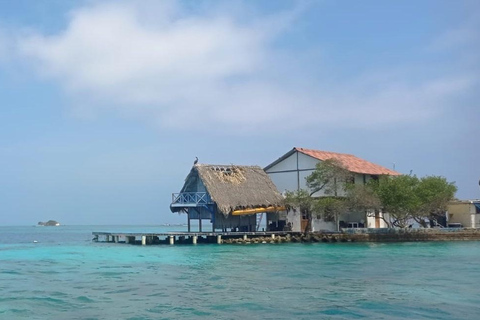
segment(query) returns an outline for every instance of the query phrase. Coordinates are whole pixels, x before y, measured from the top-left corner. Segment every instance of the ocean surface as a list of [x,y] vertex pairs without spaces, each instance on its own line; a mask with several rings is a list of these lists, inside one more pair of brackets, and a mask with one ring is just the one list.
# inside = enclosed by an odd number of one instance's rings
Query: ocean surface
[[165,231],[181,231],[182,227],[138,226],[81,226],[33,227],[0,227],[0,319],[360,319],[480,319],[480,242],[432,242],[387,244],[343,243],[219,245],[213,244],[140,246],[121,244],[92,242],[92,231],[156,232]]

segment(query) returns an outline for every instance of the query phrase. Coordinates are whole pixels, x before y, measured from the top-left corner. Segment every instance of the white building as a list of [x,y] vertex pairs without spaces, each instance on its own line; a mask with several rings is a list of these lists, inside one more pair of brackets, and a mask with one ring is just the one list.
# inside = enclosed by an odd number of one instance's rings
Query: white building
[[[303,189],[308,190],[305,178],[311,174],[315,169],[316,164],[327,159],[334,159],[338,161],[348,170],[353,174],[355,184],[364,184],[371,179],[377,179],[382,175],[388,175],[395,176],[400,175],[400,173],[362,159],[350,154],[339,153],[300,148],[294,148],[281,157],[264,168],[265,171],[269,176],[280,192],[287,191],[293,191]],[[381,228],[386,226],[382,218],[382,212],[349,212],[340,216],[339,223],[340,227],[347,227],[354,228],[358,227],[373,228]],[[284,216],[277,216],[270,215],[270,219],[274,220],[279,219],[287,219],[281,224],[286,224],[291,226],[293,231],[303,231],[304,227],[307,222],[306,217],[299,212],[290,211]],[[319,215],[312,220],[312,227],[313,231],[326,230],[337,230],[336,223],[331,221],[323,221]],[[313,195],[319,197],[324,195],[322,191]]]
[[447,206],[447,216],[448,226],[452,227],[459,226],[457,227],[476,228],[480,228],[480,200],[459,200],[450,202]]

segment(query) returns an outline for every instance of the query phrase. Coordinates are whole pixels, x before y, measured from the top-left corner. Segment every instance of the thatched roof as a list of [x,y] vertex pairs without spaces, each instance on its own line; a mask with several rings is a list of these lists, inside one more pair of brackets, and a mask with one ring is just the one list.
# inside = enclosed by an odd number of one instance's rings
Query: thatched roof
[[269,177],[260,166],[215,165],[201,164],[196,164],[188,176],[197,173],[207,190],[211,198],[216,204],[219,211],[226,215],[230,214],[233,210],[274,206],[281,206],[283,203],[283,198]]

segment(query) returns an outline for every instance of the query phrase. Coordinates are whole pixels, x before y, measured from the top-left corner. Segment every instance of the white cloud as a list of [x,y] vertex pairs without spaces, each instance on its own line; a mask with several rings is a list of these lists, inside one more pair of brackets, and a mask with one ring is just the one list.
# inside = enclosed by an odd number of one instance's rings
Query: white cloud
[[360,126],[385,125],[408,121],[422,120],[440,111],[445,100],[466,90],[472,85],[472,79],[460,76],[424,80],[421,84],[409,83],[403,76],[372,85],[368,76],[328,88],[319,82],[304,83],[302,72],[308,73],[308,67],[289,73],[287,79],[280,78],[275,71],[289,64],[288,58],[277,54],[272,44],[300,13],[297,9],[269,16],[252,16],[248,19],[237,19],[234,13],[223,10],[188,11],[173,2],[140,2],[113,2],[96,4],[73,11],[66,29],[54,35],[32,34],[18,38],[18,46],[21,56],[29,60],[43,76],[57,80],[70,95],[77,105],[85,108],[84,113],[93,114],[99,109],[112,109],[124,114],[155,121],[165,127],[184,128],[186,121],[197,121],[204,128],[235,128],[240,131],[272,127],[280,123],[294,127],[324,125]]
[[1,28],[0,29],[0,62],[5,63],[10,59],[12,55],[12,51],[14,50],[13,45],[10,34]]
[[480,39],[480,13],[478,9],[473,8],[471,16],[458,26],[450,28],[433,40],[429,48],[434,51],[443,50],[455,50],[469,48],[469,49],[478,48]]

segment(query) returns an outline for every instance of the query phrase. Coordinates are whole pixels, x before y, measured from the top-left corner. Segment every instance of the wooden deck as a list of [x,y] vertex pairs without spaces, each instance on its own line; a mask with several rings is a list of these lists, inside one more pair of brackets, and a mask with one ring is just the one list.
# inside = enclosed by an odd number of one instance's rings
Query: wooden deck
[[230,239],[234,238],[243,239],[261,237],[270,237],[274,240],[276,236],[285,236],[293,233],[288,231],[259,231],[255,232],[172,232],[150,233],[127,233],[105,232],[92,232],[93,237],[94,235],[93,241],[98,242],[106,242],[147,245],[160,244],[168,244],[172,245],[176,243],[183,244],[212,243],[221,244],[224,239]]

